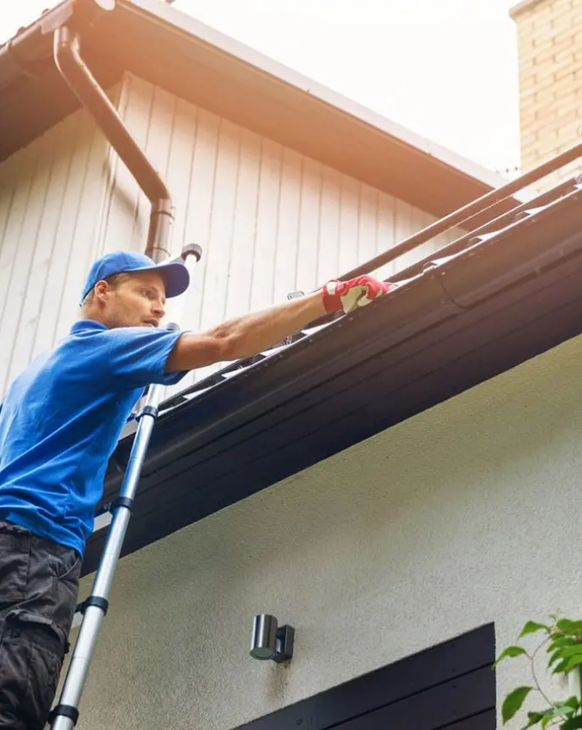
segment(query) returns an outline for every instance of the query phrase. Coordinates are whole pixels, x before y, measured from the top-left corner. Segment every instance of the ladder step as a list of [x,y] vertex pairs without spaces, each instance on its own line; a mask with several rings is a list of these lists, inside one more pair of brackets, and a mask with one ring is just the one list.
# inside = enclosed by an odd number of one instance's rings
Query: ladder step
[[112,521],[112,516],[111,512],[107,511],[96,516],[94,520],[94,524],[92,534],[94,534],[99,531],[110,525]]

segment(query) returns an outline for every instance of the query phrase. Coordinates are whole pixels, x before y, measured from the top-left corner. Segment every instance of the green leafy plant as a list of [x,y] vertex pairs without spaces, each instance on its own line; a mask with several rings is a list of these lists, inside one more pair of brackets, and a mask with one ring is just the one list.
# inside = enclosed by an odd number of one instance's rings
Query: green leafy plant
[[499,655],[494,666],[505,660],[524,656],[530,660],[534,685],[520,686],[512,690],[504,699],[502,706],[502,719],[504,725],[518,713],[527,697],[532,693],[538,693],[547,705],[538,710],[527,712],[527,723],[519,729],[526,730],[539,724],[542,729],[553,728],[560,730],[582,730],[582,706],[579,697],[571,696],[563,700],[552,702],[542,689],[535,672],[534,661],[539,651],[545,646],[547,657],[547,669],[553,675],[567,675],[582,665],[582,622],[550,615],[551,621],[547,624],[529,621],[524,626],[517,640],[535,633],[541,633],[543,638],[535,650],[531,653],[518,644],[509,646]]

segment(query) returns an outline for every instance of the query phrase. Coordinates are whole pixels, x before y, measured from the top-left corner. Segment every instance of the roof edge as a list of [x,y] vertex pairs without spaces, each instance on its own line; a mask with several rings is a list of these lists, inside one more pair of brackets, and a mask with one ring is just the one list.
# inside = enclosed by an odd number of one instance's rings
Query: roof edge
[[320,83],[213,28],[160,0],[118,0],[118,3],[130,10],[141,10],[155,17],[175,31],[182,32],[213,48],[222,53],[230,56],[272,78],[356,120],[361,123],[393,138],[404,145],[419,151],[471,178],[491,187],[497,187],[508,181],[505,177],[482,165],[424,137]]

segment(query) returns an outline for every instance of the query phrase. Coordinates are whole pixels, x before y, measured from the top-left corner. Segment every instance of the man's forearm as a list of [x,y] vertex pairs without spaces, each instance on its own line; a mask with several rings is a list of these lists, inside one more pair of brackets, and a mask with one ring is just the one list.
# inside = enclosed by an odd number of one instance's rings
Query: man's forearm
[[263,310],[236,318],[223,323],[205,334],[228,343],[226,350],[229,360],[248,357],[278,344],[286,337],[299,330],[325,313],[321,292],[267,308]]
[[389,290],[392,286],[367,276],[363,276],[343,282],[331,280],[319,291],[306,297],[270,307],[264,310],[232,319],[210,330],[200,334],[186,333],[179,338],[166,364],[166,372],[172,372],[195,369],[223,361],[235,360],[254,355],[280,343],[286,338],[326,313],[342,311],[348,313],[359,307],[365,306]]

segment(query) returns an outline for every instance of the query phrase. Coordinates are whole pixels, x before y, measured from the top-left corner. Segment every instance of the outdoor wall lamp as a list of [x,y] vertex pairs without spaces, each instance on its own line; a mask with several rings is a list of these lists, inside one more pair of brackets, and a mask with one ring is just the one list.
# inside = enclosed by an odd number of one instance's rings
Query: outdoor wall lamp
[[261,660],[272,660],[278,663],[292,658],[294,641],[294,628],[287,625],[278,627],[278,622],[276,617],[266,614],[258,614],[254,618],[251,649],[250,653],[251,657]]

